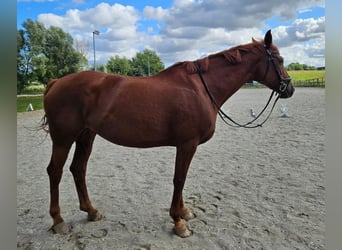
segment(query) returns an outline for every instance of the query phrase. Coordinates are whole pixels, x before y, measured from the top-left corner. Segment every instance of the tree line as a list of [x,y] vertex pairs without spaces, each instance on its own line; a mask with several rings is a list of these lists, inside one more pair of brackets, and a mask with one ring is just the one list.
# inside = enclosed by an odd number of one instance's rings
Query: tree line
[[[89,48],[89,44],[84,44],[81,42],[73,39],[71,35],[65,32],[60,28],[52,26],[46,29],[43,23],[29,19],[22,24],[23,29],[17,30],[17,92],[20,93],[25,87],[34,82],[38,82],[46,84],[52,79],[59,78],[68,74],[86,70],[92,70],[85,55]],[[138,76],[146,76],[153,75],[164,69],[164,65],[154,50],[145,49],[143,52],[139,52],[132,59],[122,58],[117,56],[110,57],[106,65],[101,65],[97,66],[96,70],[123,75]]]
[[320,67],[318,68],[314,66],[309,66],[305,64],[301,64],[297,62],[295,63],[290,63],[287,67],[286,65],[286,70],[290,71],[303,70],[322,70],[326,68],[324,67]]
[[105,67],[108,73],[112,73],[116,74],[132,76],[150,76],[156,74],[165,68],[163,63],[154,50],[145,49],[143,52],[138,52],[134,58],[130,59],[125,58],[127,57],[121,57],[117,56],[113,57],[110,57]]

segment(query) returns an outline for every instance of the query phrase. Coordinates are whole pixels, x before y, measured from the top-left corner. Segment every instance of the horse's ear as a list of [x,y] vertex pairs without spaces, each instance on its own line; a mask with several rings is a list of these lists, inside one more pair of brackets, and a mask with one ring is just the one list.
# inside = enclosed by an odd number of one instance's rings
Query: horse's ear
[[253,37],[252,38],[252,42],[255,43],[258,41]]
[[268,30],[265,35],[264,41],[265,43],[266,48],[269,49],[272,43],[272,37],[271,30]]

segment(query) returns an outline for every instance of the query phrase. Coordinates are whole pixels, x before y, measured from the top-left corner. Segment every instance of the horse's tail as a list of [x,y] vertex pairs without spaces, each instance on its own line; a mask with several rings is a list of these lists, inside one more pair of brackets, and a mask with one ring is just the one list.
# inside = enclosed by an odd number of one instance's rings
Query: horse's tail
[[[48,120],[45,112],[44,115],[41,120],[40,123],[39,129],[41,129],[45,131],[46,133],[50,133],[49,132]],[[44,93],[44,99],[46,95],[57,80],[58,79],[54,79],[50,81],[46,86]],[[45,107],[44,108],[45,110]]]
[[39,125],[38,129],[42,129],[43,130],[47,133],[49,133],[49,131],[48,120],[46,115],[45,113],[41,120]]

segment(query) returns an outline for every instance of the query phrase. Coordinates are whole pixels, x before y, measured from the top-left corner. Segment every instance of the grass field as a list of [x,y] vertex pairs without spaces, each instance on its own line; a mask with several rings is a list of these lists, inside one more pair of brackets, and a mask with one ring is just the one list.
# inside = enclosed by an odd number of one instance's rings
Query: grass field
[[293,80],[300,81],[314,79],[318,79],[325,78],[325,70],[300,70],[296,71],[288,71],[288,73],[291,77]]
[[43,96],[18,96],[17,99],[17,112],[25,112],[29,104],[31,103],[35,111],[43,108]]
[[288,71],[288,74],[291,76],[292,80],[292,84],[296,87],[325,87],[325,70],[302,70],[300,71]]

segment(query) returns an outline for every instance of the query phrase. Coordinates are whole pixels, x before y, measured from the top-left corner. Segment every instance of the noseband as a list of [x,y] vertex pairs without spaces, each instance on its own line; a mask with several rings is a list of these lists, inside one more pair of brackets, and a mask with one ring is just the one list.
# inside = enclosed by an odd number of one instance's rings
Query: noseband
[[[270,49],[264,46],[268,58],[267,63],[267,67],[263,79],[265,79],[269,70],[270,61],[272,63],[273,67],[278,77],[279,81],[279,87],[277,91],[273,90],[265,106],[261,112],[251,121],[244,124],[240,124],[227,115],[221,108],[217,103],[214,97],[210,91],[203,77],[200,67],[196,61],[194,63],[202,83],[207,93],[215,107],[218,109],[218,113],[221,119],[228,125],[233,127],[252,128],[262,127],[262,126],[269,118],[281,94],[287,93],[287,89],[289,82],[290,84],[291,78],[289,77],[285,78],[281,75],[280,71],[276,65]],[[263,122],[258,124],[254,125],[253,124],[264,112],[270,103],[276,91],[279,94],[275,100],[269,113]],[[226,119],[227,119],[234,124],[229,123]]]

